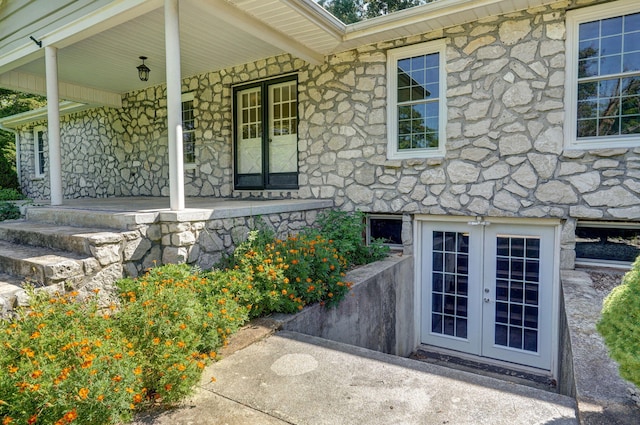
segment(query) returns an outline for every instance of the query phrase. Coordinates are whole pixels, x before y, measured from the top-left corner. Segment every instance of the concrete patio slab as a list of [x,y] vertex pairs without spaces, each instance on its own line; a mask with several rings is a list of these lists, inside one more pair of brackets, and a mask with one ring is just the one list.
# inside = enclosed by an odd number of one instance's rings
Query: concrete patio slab
[[[381,353],[296,333],[283,331],[238,351],[208,368],[196,395],[177,409],[141,417],[136,424],[294,424],[299,425],[360,424],[483,425],[577,425],[574,400],[565,396],[516,384]],[[217,381],[210,382],[212,375]]]

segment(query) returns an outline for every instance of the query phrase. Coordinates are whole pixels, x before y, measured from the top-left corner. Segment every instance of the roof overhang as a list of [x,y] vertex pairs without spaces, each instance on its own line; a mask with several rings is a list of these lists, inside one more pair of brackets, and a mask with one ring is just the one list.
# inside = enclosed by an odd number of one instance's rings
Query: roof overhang
[[[23,5],[22,15],[4,8],[0,9],[0,87],[45,95],[44,50],[31,40],[31,35],[43,45],[58,47],[58,69],[61,98],[79,103],[119,107],[123,93],[165,84],[164,2],[160,0],[60,0],[64,5],[55,10],[55,20],[47,16],[33,19],[33,13],[39,13],[38,5],[51,5],[50,0],[34,0]],[[499,15],[557,2],[557,0],[438,0],[424,5],[346,26],[312,0],[180,0],[181,72],[184,77],[231,67],[287,53],[313,64],[322,63],[327,56],[363,45],[425,33],[470,22],[490,16]],[[151,73],[148,82],[139,81],[136,68],[140,63],[139,56],[146,56]],[[12,18],[15,31],[3,39],[3,19]],[[8,2],[15,7],[20,2]],[[35,21],[21,23],[19,19]]]
[[[35,122],[44,121],[47,119],[47,106],[6,117],[0,119],[0,129],[7,131],[12,131]],[[69,101],[63,101],[59,104],[60,114],[63,115],[67,115],[72,113],[90,109],[93,105]]]

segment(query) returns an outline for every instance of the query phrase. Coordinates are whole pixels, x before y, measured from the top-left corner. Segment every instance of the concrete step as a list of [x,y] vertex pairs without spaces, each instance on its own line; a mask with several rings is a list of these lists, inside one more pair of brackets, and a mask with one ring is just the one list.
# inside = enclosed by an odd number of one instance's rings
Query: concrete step
[[123,230],[127,230],[134,226],[141,224],[149,224],[155,222],[159,213],[157,212],[130,212],[99,210],[85,210],[74,208],[39,206],[31,206],[26,209],[26,216],[27,220],[32,221],[55,224],[63,226],[71,226],[95,228]]
[[0,222],[0,240],[14,244],[36,246],[71,252],[84,255],[92,255],[90,247],[98,243],[114,243],[122,240],[122,235],[102,228],[84,228],[31,221],[22,219]]
[[9,312],[13,310],[17,304],[17,296],[23,291],[21,278],[3,273],[0,273],[0,319],[9,315]]
[[43,247],[13,244],[5,241],[0,241],[0,272],[15,276],[22,276],[28,281],[40,286],[48,286],[67,282],[72,285],[79,283],[85,278],[85,268],[91,268],[96,260],[90,256]]

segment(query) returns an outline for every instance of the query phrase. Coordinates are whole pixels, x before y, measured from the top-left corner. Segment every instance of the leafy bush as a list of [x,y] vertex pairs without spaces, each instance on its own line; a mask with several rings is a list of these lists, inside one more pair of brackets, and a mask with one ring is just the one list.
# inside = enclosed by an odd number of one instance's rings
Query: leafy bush
[[0,201],[19,200],[25,199],[24,198],[24,196],[17,190],[13,188],[0,188]]
[[20,208],[13,203],[9,202],[0,202],[0,221],[15,219],[21,218]]
[[224,344],[228,335],[236,331],[247,319],[247,309],[238,305],[229,293],[214,291],[211,282],[187,266],[168,265],[154,269],[140,279],[123,279],[117,283],[120,290],[120,306],[113,304],[103,311],[99,311],[96,299],[76,300],[77,293],[50,297],[44,292],[31,294],[30,309],[19,310],[17,319],[0,323],[0,418],[4,423],[97,424],[121,423],[130,420],[134,411],[158,400],[167,403],[175,402],[190,392],[210,359],[216,357],[215,349]]
[[297,237],[290,237],[285,240],[270,239],[261,231],[251,231],[248,240],[238,246],[231,257],[226,261],[227,268],[223,270],[215,270],[210,273],[210,278],[221,291],[229,291],[242,304],[249,308],[251,318],[275,312],[292,313],[309,303],[322,302],[330,306],[337,304],[345,295],[350,285],[343,281],[346,262],[339,254],[331,242],[318,235],[312,238],[303,234]]
[[640,256],[634,263],[632,268],[624,277],[621,285],[613,289],[604,302],[601,319],[597,325],[597,329],[603,336],[612,358],[618,362],[620,375],[640,387]]
[[129,338],[134,346],[143,354],[141,382],[153,398],[161,398],[163,402],[175,402],[187,395],[198,380],[209,359],[216,357],[215,350],[225,343],[227,336],[237,330],[247,319],[247,309],[240,306],[228,293],[215,291],[211,281],[186,265],[165,265],[151,270],[141,278],[118,280],[121,299],[121,309],[116,315],[118,325]]
[[[388,255],[389,249],[381,240],[373,240],[370,245],[366,245],[364,239],[366,228],[364,213],[357,211],[352,213],[339,210],[331,210],[319,214],[317,221],[320,234],[325,238],[332,241],[338,251],[347,261],[349,265],[358,265],[370,263],[381,259]],[[314,232],[310,230],[306,234]]]
[[19,311],[19,318],[11,322],[3,322],[0,328],[0,417],[4,423],[35,423],[66,424],[72,421],[83,424],[96,424],[125,421],[131,418],[133,409],[145,398],[145,390],[141,380],[139,367],[143,362],[142,353],[134,347],[128,348],[130,342],[109,315],[99,314],[95,300],[77,303],[74,292],[68,295],[49,297],[44,291],[31,296],[30,310],[23,309]]

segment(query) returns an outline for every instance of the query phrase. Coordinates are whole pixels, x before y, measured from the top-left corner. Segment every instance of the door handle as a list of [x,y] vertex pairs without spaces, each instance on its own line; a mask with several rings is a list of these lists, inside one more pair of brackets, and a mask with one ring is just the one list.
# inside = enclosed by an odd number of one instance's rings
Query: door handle
[[491,301],[489,297],[484,297],[484,301],[485,303],[489,303]]

